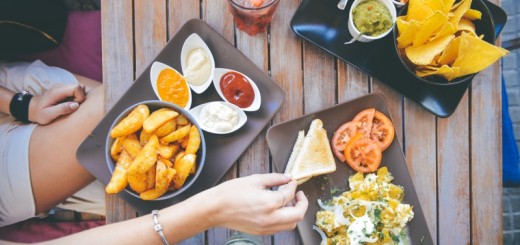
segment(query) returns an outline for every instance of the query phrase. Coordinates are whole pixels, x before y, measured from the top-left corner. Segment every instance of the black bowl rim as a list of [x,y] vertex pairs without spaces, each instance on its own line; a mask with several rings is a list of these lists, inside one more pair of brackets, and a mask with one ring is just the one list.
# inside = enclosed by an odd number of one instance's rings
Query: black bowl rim
[[[452,81],[448,81],[441,77],[437,77],[446,81],[444,82],[436,82],[417,76],[403,60],[400,54],[399,54],[396,41],[398,32],[397,27],[397,20],[394,24],[393,33],[393,41],[395,53],[401,63],[412,76],[416,77],[420,81],[431,85],[440,86],[451,86],[466,82],[469,80],[471,81],[479,72],[473,74],[469,74],[458,78]],[[491,44],[494,44],[496,40],[494,33],[495,27],[494,19],[492,17],[491,13],[485,3],[480,0],[472,0],[472,7],[475,2],[481,6],[481,9],[477,9],[482,13],[482,16],[488,16],[491,30],[494,30],[490,38],[491,40]],[[407,11],[409,2],[408,2],[403,6],[401,7],[397,13],[397,17],[404,15]]]
[[[131,105],[118,115],[111,125],[108,132],[136,107],[142,104],[151,105],[155,107],[166,107],[171,108],[183,115],[193,124],[198,128],[201,139],[200,156],[197,161],[197,169],[195,174],[188,177],[188,178],[184,185],[179,190],[169,191],[157,199],[149,200],[142,200],[145,201],[159,201],[169,199],[179,195],[189,188],[197,179],[201,173],[205,163],[206,151],[206,146],[203,132],[196,120],[188,111],[172,103],[158,100],[145,100]],[[106,163],[111,176],[113,172],[115,163],[110,156],[110,149],[114,140],[107,133],[105,145],[105,153]],[[129,189],[129,185],[123,190],[132,196],[141,200],[140,196],[134,191]]]

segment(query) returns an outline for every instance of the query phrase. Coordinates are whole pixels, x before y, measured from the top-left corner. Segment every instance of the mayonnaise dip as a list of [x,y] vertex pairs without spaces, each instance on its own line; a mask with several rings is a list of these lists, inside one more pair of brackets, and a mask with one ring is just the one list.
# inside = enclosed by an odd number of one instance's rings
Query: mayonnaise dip
[[201,48],[197,48],[190,51],[187,56],[186,63],[186,69],[183,74],[189,84],[196,85],[201,85],[207,81],[210,75],[211,71],[211,65],[208,56],[205,51]]
[[237,125],[239,117],[237,112],[228,106],[222,103],[218,102],[210,102],[204,106],[201,110],[199,117],[200,123],[207,128],[212,130],[216,132],[225,133],[230,131]]

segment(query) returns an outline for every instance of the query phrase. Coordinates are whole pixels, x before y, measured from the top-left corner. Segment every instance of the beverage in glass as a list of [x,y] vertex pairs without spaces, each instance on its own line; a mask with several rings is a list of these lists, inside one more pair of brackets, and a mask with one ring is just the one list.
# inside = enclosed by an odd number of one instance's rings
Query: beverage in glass
[[280,0],[228,0],[230,12],[232,13],[235,22],[238,29],[245,32],[250,35],[254,35],[258,33],[264,32],[267,30],[267,26],[269,25],[278,6]]

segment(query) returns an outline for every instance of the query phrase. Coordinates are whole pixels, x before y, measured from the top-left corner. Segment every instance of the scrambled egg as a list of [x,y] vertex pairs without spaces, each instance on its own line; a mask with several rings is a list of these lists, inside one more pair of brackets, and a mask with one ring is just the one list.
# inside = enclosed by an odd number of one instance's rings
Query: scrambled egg
[[328,203],[322,203],[320,199],[318,202],[322,210],[318,211],[316,215],[316,227],[313,228],[321,235],[323,240],[320,245],[388,244],[402,244],[407,238],[405,226],[412,219],[414,214],[410,205],[401,203],[404,196],[404,192],[403,187],[389,183],[394,179],[386,167],[378,169],[377,174],[369,174],[364,177],[361,171],[349,177],[349,184],[350,190],[345,192],[340,195],[335,197]]

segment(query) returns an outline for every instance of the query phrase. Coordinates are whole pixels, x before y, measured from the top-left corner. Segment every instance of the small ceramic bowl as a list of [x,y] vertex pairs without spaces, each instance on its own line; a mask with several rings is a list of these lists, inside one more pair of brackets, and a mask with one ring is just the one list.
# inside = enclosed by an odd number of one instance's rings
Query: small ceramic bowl
[[[215,63],[214,58],[211,51],[207,45],[199,35],[195,33],[193,33],[186,39],[182,47],[180,58],[181,60],[181,66],[183,73],[182,73],[186,79],[190,87],[195,93],[200,94],[202,93],[210,86],[213,79],[213,75],[215,68]],[[197,64],[190,64],[190,55],[195,55],[191,52],[200,48],[202,51],[206,58],[205,62],[209,62],[209,71],[207,75],[201,83],[195,84],[191,81],[193,73],[189,70],[189,66],[200,66]],[[191,62],[199,62],[203,59],[198,55],[192,58]]]
[[402,2],[398,0],[392,0],[393,4],[398,8],[403,7],[406,3],[407,2]]
[[259,90],[257,86],[254,81],[244,74],[240,72],[231,69],[221,68],[216,68],[214,74],[213,84],[214,84],[216,90],[222,99],[227,102],[233,104],[233,102],[229,101],[224,95],[220,85],[221,78],[227,73],[230,72],[235,72],[240,74],[244,77],[246,78],[246,79],[252,87],[254,92],[254,98],[252,104],[247,107],[241,108],[240,106],[239,108],[245,111],[256,111],[260,108],[261,104],[261,95]]
[[[229,134],[241,128],[247,121],[247,115],[238,107],[233,104],[227,102],[219,101],[207,102],[209,103],[202,104],[190,110],[190,112],[203,130],[210,133],[217,134]],[[225,106],[232,110],[236,113],[237,117],[237,121],[235,125],[231,129],[224,131],[220,131],[210,127],[208,123],[204,120],[204,108],[212,104],[220,104],[221,106]],[[227,117],[223,114],[217,114],[214,116],[220,119]]]
[[[163,70],[168,69],[174,70],[175,72],[180,74],[178,71],[171,67],[163,63],[159,62],[154,62],[150,70],[150,81],[154,92],[159,100],[164,101],[166,101],[164,99],[160,97],[157,87],[157,82],[159,75]],[[188,87],[188,100],[186,106],[182,107],[186,110],[187,110],[192,107],[191,106],[192,102],[192,97],[190,89]],[[188,83],[187,86],[189,86]]]
[[[392,20],[392,27],[383,33],[377,36],[373,36],[362,34],[358,39],[358,41],[363,42],[369,42],[380,39],[384,37],[389,34],[392,30],[394,25],[393,24],[396,20],[396,10],[393,3],[389,0],[376,0],[381,3],[389,10]],[[353,19],[353,10],[361,3],[366,1],[368,0],[355,0],[352,5],[349,12],[348,28],[349,32],[353,38],[358,36],[361,32],[356,28]]]
[[[180,189],[172,191],[168,191],[160,197],[150,201],[159,201],[173,198],[179,195],[188,189],[196,180],[200,175],[204,166],[206,154],[206,145],[204,135],[200,126],[192,115],[191,113],[176,105],[168,102],[153,100],[148,101],[143,101],[135,104],[129,107],[119,114],[112,124],[109,131],[128,115],[133,109],[142,104],[147,105],[151,113],[162,108],[169,108],[186,117],[191,124],[198,127],[201,141],[199,149],[197,152],[196,163],[196,172],[188,177],[183,185]],[[105,147],[105,152],[106,162],[111,175],[112,175],[116,163],[112,158],[110,152],[114,139],[108,134],[106,138]],[[141,199],[139,195],[128,186],[123,190],[137,199]]]

